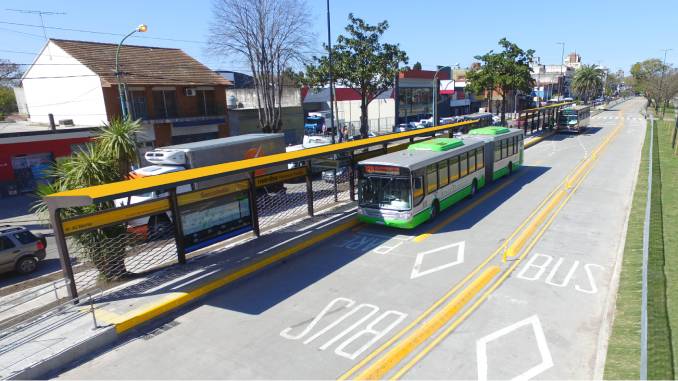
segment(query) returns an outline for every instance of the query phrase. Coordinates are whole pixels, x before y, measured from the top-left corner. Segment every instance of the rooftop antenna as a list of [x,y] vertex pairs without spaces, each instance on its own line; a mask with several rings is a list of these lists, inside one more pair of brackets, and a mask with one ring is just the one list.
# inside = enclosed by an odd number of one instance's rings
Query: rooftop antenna
[[67,13],[61,12],[56,12],[36,10],[12,9],[5,9],[8,11],[23,13],[28,14],[38,14],[40,18],[41,24],[42,29],[45,40],[47,43],[47,48],[50,61],[52,58],[48,43],[49,39],[46,33],[46,27],[45,27],[43,15],[64,15]]

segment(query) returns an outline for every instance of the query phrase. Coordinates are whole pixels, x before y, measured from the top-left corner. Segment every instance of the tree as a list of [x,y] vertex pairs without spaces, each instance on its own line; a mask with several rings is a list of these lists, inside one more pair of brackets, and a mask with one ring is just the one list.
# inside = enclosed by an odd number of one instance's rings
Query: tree
[[265,132],[279,132],[282,127],[281,116],[284,70],[302,62],[304,51],[310,46],[311,38],[310,30],[311,20],[306,3],[302,0],[215,0],[213,10],[213,21],[210,28],[209,48],[213,54],[229,56],[235,55],[245,59],[252,73],[257,98],[259,126]]
[[412,70],[422,70],[422,66],[420,62],[418,60],[413,66]]
[[[56,162],[47,174],[53,179],[51,183],[39,186],[36,193],[41,199],[32,207],[33,211],[40,215],[45,215],[47,209],[42,197],[58,192],[109,183],[121,180],[118,171],[118,164],[115,159],[108,155],[95,139],[95,143],[90,143],[83,149],[73,154],[70,158]],[[120,278],[127,274],[124,263],[125,255],[125,245],[113,245],[107,244],[111,239],[125,233],[125,227],[121,223],[80,233],[73,236],[78,251],[93,263],[104,280],[112,280]],[[90,214],[113,207],[112,202],[106,202],[83,207],[62,209],[63,217],[67,218],[85,214]]]
[[[101,128],[93,142],[86,145],[85,149],[76,152],[69,158],[56,162],[51,168],[48,174],[52,181],[48,184],[39,186],[37,192],[40,199],[32,208],[35,212],[44,217],[46,213],[46,206],[42,198],[52,193],[110,183],[126,179],[132,163],[138,162],[135,137],[140,129],[140,122],[129,119],[114,119],[111,123]],[[73,236],[78,248],[94,265],[104,280],[113,280],[127,275],[124,261],[125,257],[125,245],[108,245],[109,240],[126,233],[125,225],[117,224],[80,233]],[[84,207],[63,209],[66,218],[105,210],[113,207],[112,202],[105,202]]]
[[572,80],[572,88],[574,92],[579,98],[584,100],[587,103],[594,97],[601,94],[603,87],[603,79],[605,74],[604,71],[595,65],[587,65],[585,64],[576,70]]
[[676,75],[677,71],[669,65],[665,65],[660,59],[654,58],[635,63],[631,68],[632,84],[635,91],[643,94],[648,100],[649,104],[657,108],[664,105],[672,98],[678,94],[678,84],[675,83],[678,78]]
[[11,61],[4,59],[0,59],[0,86],[10,87],[18,85],[22,72],[20,65],[11,62]]
[[[337,38],[337,42],[332,48],[332,68],[334,77],[339,85],[351,88],[359,94],[361,102],[360,132],[362,137],[368,137],[368,104],[381,93],[392,87],[396,75],[406,69],[399,64],[407,65],[408,61],[407,54],[399,48],[398,44],[381,43],[380,39],[389,26],[388,21],[383,21],[375,25],[371,25],[350,13],[349,22],[345,29],[348,35],[341,35]],[[313,56],[313,63],[306,65],[305,81],[310,87],[321,87],[328,83],[329,64],[328,56],[317,57]]]
[[100,129],[98,137],[96,139],[104,154],[108,157],[116,161],[118,165],[118,176],[120,180],[126,179],[131,168],[131,164],[138,164],[138,155],[136,145],[136,134],[140,131],[141,127],[140,120],[122,119],[116,118]]
[[4,87],[0,86],[0,120],[6,115],[17,111],[17,106],[14,92],[10,87]]
[[512,92],[521,91],[526,93],[530,92],[534,84],[531,74],[531,69],[529,65],[533,60],[534,50],[530,49],[526,51],[519,48],[517,44],[511,42],[503,37],[498,43],[502,49],[501,51],[496,53],[492,50],[485,54],[473,57],[481,62],[480,67],[467,73],[467,78],[471,86],[471,91],[478,92],[489,91],[491,95],[493,91],[497,91],[502,98],[501,122],[504,124],[506,120],[506,116],[508,98]]

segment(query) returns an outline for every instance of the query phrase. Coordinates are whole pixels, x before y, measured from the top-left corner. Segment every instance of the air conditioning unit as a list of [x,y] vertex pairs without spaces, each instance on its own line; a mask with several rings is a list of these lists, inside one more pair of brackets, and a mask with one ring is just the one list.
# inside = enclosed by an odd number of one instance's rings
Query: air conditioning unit
[[185,88],[185,95],[188,96],[196,96],[196,90],[193,88]]

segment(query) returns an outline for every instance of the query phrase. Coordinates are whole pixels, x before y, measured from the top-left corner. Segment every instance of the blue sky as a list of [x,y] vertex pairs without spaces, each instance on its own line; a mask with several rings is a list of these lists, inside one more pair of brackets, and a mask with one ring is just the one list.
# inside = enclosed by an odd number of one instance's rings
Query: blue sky
[[[331,0],[333,37],[343,31],[349,11],[373,24],[385,19],[391,24],[384,41],[400,44],[410,57],[410,64],[420,60],[425,69],[440,65],[460,64],[466,66],[473,61],[473,56],[496,48],[499,38],[506,37],[525,49],[532,48],[545,64],[560,62],[560,46],[555,43],[564,40],[566,53],[575,50],[582,55],[584,62],[598,64],[627,71],[632,63],[650,57],[662,57],[664,48],[674,48],[668,55],[667,62],[678,62],[678,3],[674,0],[647,0],[642,2],[626,0],[512,1],[487,0],[483,1],[404,0]],[[207,53],[205,43],[211,18],[212,0],[171,1],[149,0],[94,1],[90,0],[2,0],[0,10],[0,22],[40,24],[39,16],[4,10],[10,8],[65,12],[65,15],[44,16],[48,26],[124,34],[142,22],[149,25],[148,37],[190,40],[195,42],[168,41],[149,39],[129,39],[130,43],[155,46],[178,47],[214,69],[246,70],[242,60],[235,57],[214,57]],[[0,57],[20,63],[30,63],[43,44],[42,30],[38,28],[0,23]],[[325,0],[306,0],[314,23],[310,26],[317,38],[317,51],[326,37]],[[120,41],[118,36],[65,31],[47,30],[49,37],[112,42]]]

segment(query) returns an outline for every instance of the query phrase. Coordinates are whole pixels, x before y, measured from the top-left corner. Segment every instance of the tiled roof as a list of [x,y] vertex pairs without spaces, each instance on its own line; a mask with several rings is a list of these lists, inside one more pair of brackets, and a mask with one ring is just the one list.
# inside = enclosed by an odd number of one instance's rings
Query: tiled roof
[[[120,52],[120,70],[124,75],[124,81],[129,85],[230,85],[229,81],[211,70],[179,49],[128,45],[122,45]],[[52,42],[86,66],[100,77],[104,85],[113,85],[117,83],[115,75],[115,57],[117,44],[57,39],[51,39]]]

